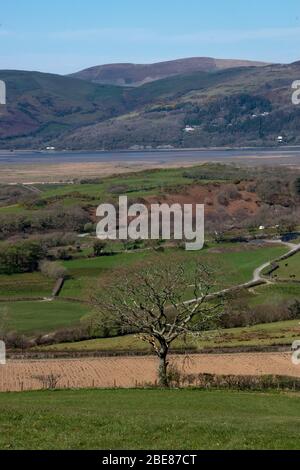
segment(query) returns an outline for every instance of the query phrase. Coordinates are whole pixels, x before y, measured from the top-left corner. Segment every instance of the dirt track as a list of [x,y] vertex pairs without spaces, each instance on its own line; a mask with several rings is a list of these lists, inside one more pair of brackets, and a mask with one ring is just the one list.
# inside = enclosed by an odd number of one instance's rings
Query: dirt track
[[[156,371],[157,361],[155,357],[106,357],[108,358],[65,360],[25,361],[9,361],[6,366],[0,366],[0,391],[12,391],[31,390],[43,388],[41,382],[35,376],[51,374],[57,374],[61,377],[58,383],[59,388],[124,387],[133,387],[139,384],[154,383],[156,379]],[[269,374],[286,375],[300,377],[300,366],[292,365],[290,353],[250,353],[248,354],[212,355],[191,355],[188,360],[181,356],[172,356],[171,362],[183,369],[185,373],[205,373],[245,375],[265,375]]]

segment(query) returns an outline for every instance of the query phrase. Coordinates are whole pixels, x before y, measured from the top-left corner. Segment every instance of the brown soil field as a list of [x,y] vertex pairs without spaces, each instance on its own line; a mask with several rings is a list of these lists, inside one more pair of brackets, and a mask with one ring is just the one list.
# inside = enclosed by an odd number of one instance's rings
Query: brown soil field
[[[61,376],[56,388],[111,388],[118,387],[131,388],[139,385],[154,384],[157,378],[156,372],[157,358],[151,357],[106,357],[94,359],[46,360],[34,361],[24,360],[10,361],[4,366],[0,366],[0,392],[11,391],[34,390],[43,388],[40,376],[45,377],[50,374]],[[230,375],[266,375],[270,374],[300,377],[300,366],[293,365],[290,353],[251,353],[247,354],[191,355],[187,357],[181,356],[171,356],[170,362],[178,367],[184,373],[206,373]]]

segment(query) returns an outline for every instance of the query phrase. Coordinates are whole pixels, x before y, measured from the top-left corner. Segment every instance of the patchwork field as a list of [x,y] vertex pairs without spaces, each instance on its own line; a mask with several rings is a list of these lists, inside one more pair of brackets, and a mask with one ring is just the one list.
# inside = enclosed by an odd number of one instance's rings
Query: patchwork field
[[[126,253],[98,258],[92,259],[83,259],[68,261],[63,263],[71,278],[66,281],[60,297],[85,298],[88,293],[88,288],[95,288],[95,284],[101,287],[101,280],[113,279],[113,274],[125,268],[133,270],[141,267],[141,263],[150,263],[163,262],[163,260],[175,260],[182,261],[193,264],[196,260],[210,267],[216,284],[214,290],[222,289],[246,282],[251,280],[256,267],[285,253],[287,249],[281,246],[269,246],[259,247],[243,245],[237,245],[232,247],[228,246],[215,247],[211,249],[206,249],[199,252],[184,252],[183,250],[167,249],[163,252],[156,253],[149,251],[134,253]],[[189,292],[186,297],[189,298]]]
[[[58,299],[54,302],[37,300],[51,296],[54,281],[47,278],[40,273],[29,273],[0,276],[0,296],[4,301],[0,303],[0,311],[5,314],[7,326],[17,332],[30,334],[51,331],[64,327],[75,326],[80,320],[91,313],[91,307],[75,301],[88,300],[91,293],[95,288],[100,289],[103,284],[114,283],[115,278],[124,270],[130,272],[141,268],[147,263],[153,264],[171,259],[192,264],[197,260],[204,264],[212,267],[212,275],[215,280],[214,290],[218,290],[247,282],[252,279],[254,269],[263,263],[279,256],[286,252],[286,248],[282,246],[264,246],[258,247],[244,244],[232,246],[226,244],[207,248],[199,252],[188,252],[178,249],[167,249],[163,252],[144,251],[128,253],[124,253],[96,258],[80,258],[62,263],[68,271],[68,277]],[[255,295],[250,296],[249,302],[254,304],[275,302],[283,298],[297,298],[299,291],[299,286],[293,284],[282,286],[267,286],[259,288],[255,291]],[[187,299],[192,298],[192,292],[186,292]],[[67,302],[63,299],[74,299],[73,302]]]
[[[123,270],[130,271],[140,269],[147,263],[154,264],[159,261],[173,259],[174,261],[192,263],[197,260],[204,264],[212,267],[212,275],[215,280],[214,291],[246,282],[252,279],[254,269],[261,264],[277,257],[286,252],[286,248],[281,246],[267,246],[259,247],[248,245],[222,245],[208,248],[199,252],[188,252],[178,249],[167,249],[163,252],[145,251],[118,254],[96,258],[80,258],[69,261],[62,262],[68,273],[68,277],[58,299],[54,302],[37,300],[50,297],[55,282],[38,273],[15,274],[8,276],[0,275],[0,299],[6,300],[0,303],[0,311],[5,313],[7,326],[18,332],[30,334],[41,332],[46,333],[63,327],[74,326],[83,318],[92,312],[90,306],[75,302],[77,300],[88,300],[91,293],[95,288],[100,289],[103,284],[114,283],[115,279]],[[273,298],[273,293],[269,296],[266,290],[263,295],[257,295],[254,300],[265,302]],[[187,299],[192,298],[192,292],[186,292]],[[74,299],[73,302],[67,302],[63,299]]]

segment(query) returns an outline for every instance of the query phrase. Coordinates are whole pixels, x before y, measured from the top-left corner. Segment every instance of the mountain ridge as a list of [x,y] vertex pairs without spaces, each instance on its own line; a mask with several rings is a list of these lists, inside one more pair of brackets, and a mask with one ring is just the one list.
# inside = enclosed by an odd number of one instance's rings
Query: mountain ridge
[[253,61],[249,60],[231,59],[217,59],[209,57],[192,57],[148,64],[123,63],[107,64],[90,67],[69,75],[69,76],[92,82],[93,83],[135,87],[143,85],[150,82],[186,73],[201,71],[208,72],[231,68],[241,67],[256,66],[254,67],[269,65],[265,62]]

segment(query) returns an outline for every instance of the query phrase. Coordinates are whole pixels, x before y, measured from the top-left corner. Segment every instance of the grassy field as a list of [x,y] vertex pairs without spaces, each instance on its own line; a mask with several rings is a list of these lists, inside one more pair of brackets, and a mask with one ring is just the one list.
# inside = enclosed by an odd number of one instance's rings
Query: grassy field
[[263,304],[270,306],[270,307],[278,305],[283,302],[293,301],[300,298],[300,284],[294,283],[279,283],[277,284],[272,284],[268,285],[260,286],[255,289],[255,294],[248,298],[247,296],[247,300],[250,306],[262,305]]
[[89,307],[78,303],[74,303],[59,301],[50,302],[44,301],[23,301],[21,302],[6,302],[0,303],[0,316],[5,318],[4,325],[9,331],[13,330],[19,333],[25,333],[29,335],[40,333],[46,333],[63,327],[76,326],[84,316],[90,313]]
[[[86,305],[74,302],[67,302],[62,299],[52,302],[30,301],[13,301],[0,303],[0,317],[4,317],[8,328],[23,333],[30,334],[51,331],[64,327],[75,326],[82,319],[91,313],[91,308]],[[299,321],[293,321],[262,325],[245,328],[221,331],[210,339],[194,341],[187,346],[193,349],[202,349],[203,347],[226,346],[262,345],[281,344],[290,344],[292,340],[300,336]],[[291,301],[300,297],[300,284],[281,284],[279,285],[262,286],[255,289],[255,293],[245,294],[248,306],[265,305],[267,309],[284,301]],[[146,345],[133,337],[127,337],[93,340],[80,343],[53,346],[54,349],[68,349],[91,350],[95,349],[108,350],[144,350]],[[185,348],[187,344],[180,342],[175,347]],[[76,297],[76,290],[70,293]],[[13,295],[19,294],[17,289]],[[80,288],[80,281],[77,288]],[[25,284],[24,293],[26,288]]]
[[0,394],[0,449],[14,449],[79,449],[154,449],[203,450],[201,449],[300,449],[300,395],[295,393],[256,393],[221,391],[177,390],[101,390],[83,391],[36,392]]
[[7,275],[0,275],[0,298],[15,299],[46,297],[51,295],[54,285],[54,281],[44,276],[38,272],[30,273]]
[[94,198],[101,199],[109,194],[113,195],[117,193],[119,187],[122,195],[126,194],[131,195],[145,195],[163,188],[168,188],[180,185],[188,185],[194,181],[184,177],[185,169],[165,169],[167,170],[147,171],[139,173],[126,175],[121,175],[103,179],[100,183],[90,184],[85,184],[63,185],[59,187],[48,185],[36,186],[43,191],[43,197],[48,198],[54,196],[66,196],[75,192]]
[[[282,247],[276,247],[251,249],[243,248],[234,252],[226,247],[220,246],[216,252],[212,249],[207,249],[200,252],[187,252],[177,249],[168,249],[164,252],[157,253],[150,251],[131,253],[125,253],[97,258],[85,259],[77,259],[63,263],[67,269],[70,277],[65,283],[58,301],[53,303],[29,301],[15,302],[16,299],[25,299],[50,297],[54,282],[37,273],[20,274],[9,276],[0,276],[0,298],[11,298],[10,302],[2,302],[0,306],[8,312],[9,326],[18,332],[27,333],[52,331],[61,327],[76,325],[81,318],[90,312],[90,308],[81,304],[64,302],[65,298],[84,299],[89,297],[90,289],[101,288],[102,282],[107,281],[114,282],[116,276],[122,268],[128,268],[129,271],[139,269],[147,262],[155,263],[170,259],[191,262],[197,259],[213,267],[213,275],[216,280],[215,289],[228,287],[248,281],[252,278],[253,271],[257,266],[282,254],[286,249]],[[268,302],[268,294],[257,295],[253,301],[260,298],[262,302]],[[187,292],[186,297],[191,299],[192,293]],[[274,297],[272,291],[270,298]]]
[[[211,348],[261,346],[284,345],[290,346],[294,340],[300,338],[300,325],[299,320],[286,321],[271,323],[239,328],[226,329],[208,333],[200,338],[188,337],[184,340],[178,340],[173,343],[173,349],[201,351],[205,348]],[[97,351],[95,350],[110,352],[116,351],[125,352],[133,352],[131,351],[145,352],[150,351],[150,346],[133,335],[126,335],[128,336],[96,339],[72,343],[65,343],[44,347],[44,349],[52,351]]]
[[[230,249],[230,247],[223,245],[215,249],[206,249],[199,252],[187,252],[177,249],[167,249],[163,252],[155,253],[151,251],[118,254],[113,256],[107,256],[91,259],[80,259],[69,261],[63,263],[67,269],[71,279],[66,281],[61,294],[61,298],[86,298],[88,294],[88,290],[91,286],[95,287],[95,281],[101,286],[101,279],[105,279],[109,276],[113,277],[113,273],[118,274],[118,271],[123,268],[129,268],[129,270],[140,268],[141,262],[146,263],[154,263],[172,260],[184,261],[192,264],[196,260],[211,267],[214,278],[216,282],[215,290],[225,288],[244,283],[252,279],[253,272],[258,266],[283,254],[287,251],[285,247],[277,246],[250,249],[246,246],[242,247],[236,247],[236,251]],[[190,298],[191,293],[187,293],[187,298]]]
[[287,280],[294,279],[300,281],[300,252],[294,256],[286,260],[280,262],[280,266],[278,270],[277,270],[273,273],[273,277],[275,277],[282,280]]
[[0,214],[23,214],[27,212],[21,205],[15,204],[14,205],[4,206],[0,207]]

